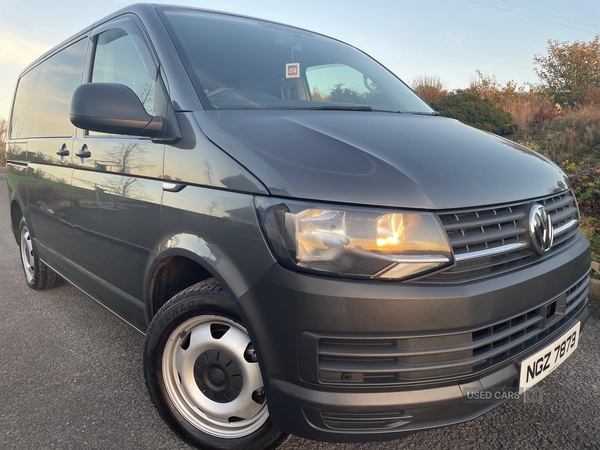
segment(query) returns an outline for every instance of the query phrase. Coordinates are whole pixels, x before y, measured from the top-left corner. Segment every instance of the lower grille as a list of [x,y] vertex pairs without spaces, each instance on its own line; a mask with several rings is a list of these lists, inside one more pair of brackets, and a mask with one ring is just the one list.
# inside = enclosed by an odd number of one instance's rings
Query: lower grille
[[401,411],[396,412],[374,413],[351,413],[329,412],[322,411],[321,416],[323,423],[332,429],[342,430],[361,431],[390,430],[401,427],[410,423],[413,417],[406,415]]
[[561,296],[541,306],[509,319],[466,333],[411,338],[401,337],[363,337],[359,338],[331,337],[320,338],[318,342],[318,359],[319,381],[328,384],[362,385],[403,384],[433,380],[444,380],[478,374],[522,353],[558,330],[583,309],[587,302],[589,278],[587,274]]

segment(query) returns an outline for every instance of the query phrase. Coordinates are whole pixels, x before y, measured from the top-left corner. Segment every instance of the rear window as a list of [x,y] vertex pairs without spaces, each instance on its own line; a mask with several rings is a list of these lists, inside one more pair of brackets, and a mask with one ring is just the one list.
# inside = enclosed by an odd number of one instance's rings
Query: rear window
[[74,128],[69,119],[69,112],[72,95],[79,84],[83,65],[86,47],[86,40],[84,39],[62,50],[24,74],[19,81],[14,104],[11,122],[11,138],[16,139],[42,137],[68,137],[72,136]]
[[192,10],[164,9],[171,34],[205,107],[217,109],[327,109],[348,106],[362,106],[385,111],[432,113],[431,109],[398,78],[364,53],[348,45],[324,36],[290,27],[252,19]]

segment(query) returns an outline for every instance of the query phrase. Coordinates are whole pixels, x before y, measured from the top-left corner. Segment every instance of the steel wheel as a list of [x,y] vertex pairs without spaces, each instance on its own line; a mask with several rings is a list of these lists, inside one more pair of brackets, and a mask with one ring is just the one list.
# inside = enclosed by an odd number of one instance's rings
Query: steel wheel
[[21,232],[21,244],[20,246],[22,262],[24,269],[26,277],[28,283],[32,283],[35,275],[35,261],[33,245],[29,231],[26,227],[22,227]]
[[258,430],[267,420],[269,416],[265,399],[262,376],[246,329],[234,321],[224,317],[211,315],[194,317],[182,323],[170,335],[164,349],[162,361],[162,377],[167,394],[177,410],[191,425],[205,433],[220,438],[238,438],[247,436]]

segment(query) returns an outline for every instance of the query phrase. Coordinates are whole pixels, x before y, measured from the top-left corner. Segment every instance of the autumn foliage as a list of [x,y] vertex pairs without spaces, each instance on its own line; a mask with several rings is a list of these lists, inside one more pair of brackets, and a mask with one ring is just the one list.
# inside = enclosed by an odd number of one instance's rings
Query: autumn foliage
[[429,104],[431,104],[437,101],[448,93],[446,84],[439,76],[422,74],[414,78],[411,83],[412,88],[423,100]]
[[581,103],[585,98],[586,93],[591,88],[600,88],[600,35],[597,35],[594,40],[588,42],[576,41],[572,43],[553,40],[548,40],[548,55],[535,55],[533,59],[536,73],[541,80],[543,85],[550,93],[557,94],[562,92],[571,93],[573,103]]

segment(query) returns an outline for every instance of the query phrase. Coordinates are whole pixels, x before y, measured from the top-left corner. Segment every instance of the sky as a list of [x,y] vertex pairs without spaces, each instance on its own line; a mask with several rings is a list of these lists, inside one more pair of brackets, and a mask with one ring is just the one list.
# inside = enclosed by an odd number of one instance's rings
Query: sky
[[[495,75],[499,81],[538,82],[532,61],[535,54],[546,53],[548,39],[563,41],[590,40],[600,31],[600,1],[596,0],[301,0],[285,0],[163,0],[163,2],[238,13],[290,24],[325,34],[349,43],[365,51],[408,83],[419,74],[440,75],[450,89],[465,88],[477,69],[488,75]],[[19,75],[23,68],[47,50],[99,19],[131,3],[121,0],[0,0],[0,117],[8,117],[14,89]]]

